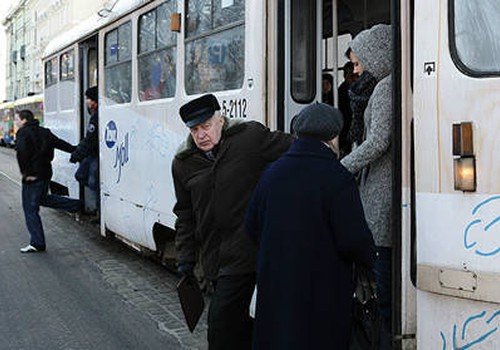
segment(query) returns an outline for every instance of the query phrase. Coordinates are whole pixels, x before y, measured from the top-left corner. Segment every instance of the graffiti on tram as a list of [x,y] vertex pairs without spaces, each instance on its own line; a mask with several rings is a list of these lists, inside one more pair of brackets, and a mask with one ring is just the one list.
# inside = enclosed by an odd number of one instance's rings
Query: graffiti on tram
[[500,253],[500,196],[493,196],[483,201],[474,207],[471,220],[466,227],[464,233],[463,241],[465,249],[472,251],[477,255],[483,257],[489,257],[498,256]]
[[453,325],[452,334],[447,336],[442,330],[440,333],[443,350],[483,349],[484,343],[492,340],[499,335],[499,331],[500,311],[490,312],[484,311],[478,314],[468,317],[459,328],[456,323]]
[[117,178],[116,182],[117,184],[121,181],[122,168],[128,163],[129,159],[130,152],[129,143],[129,133],[127,132],[124,136],[120,143],[118,140],[118,129],[114,121],[110,121],[106,126],[105,133],[105,140],[106,146],[110,149],[115,151],[115,155],[114,159],[113,166],[117,173]]

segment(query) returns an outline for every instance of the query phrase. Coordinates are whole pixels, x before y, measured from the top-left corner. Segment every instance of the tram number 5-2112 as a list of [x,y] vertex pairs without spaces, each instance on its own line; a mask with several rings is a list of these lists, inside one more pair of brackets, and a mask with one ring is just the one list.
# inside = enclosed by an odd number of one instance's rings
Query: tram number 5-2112
[[248,104],[247,99],[243,98],[244,99],[240,99],[222,100],[222,114],[229,118],[247,118],[247,108]]

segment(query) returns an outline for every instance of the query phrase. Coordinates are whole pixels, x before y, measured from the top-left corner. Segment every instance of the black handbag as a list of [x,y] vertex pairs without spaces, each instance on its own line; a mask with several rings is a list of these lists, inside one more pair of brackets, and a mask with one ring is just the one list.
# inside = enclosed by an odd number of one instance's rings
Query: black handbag
[[352,330],[350,344],[350,350],[374,350],[378,349],[382,322],[378,307],[376,288],[373,272],[369,269],[361,266],[357,266],[354,273],[355,289],[353,300]]

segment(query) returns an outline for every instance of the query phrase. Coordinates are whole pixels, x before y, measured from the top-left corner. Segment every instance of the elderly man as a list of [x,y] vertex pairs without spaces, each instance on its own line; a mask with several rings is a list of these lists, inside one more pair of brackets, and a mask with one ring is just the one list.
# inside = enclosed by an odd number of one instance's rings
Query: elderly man
[[249,205],[246,221],[247,232],[259,245],[257,263],[257,285],[258,289],[253,350],[348,349],[351,330],[353,287],[353,263],[371,266],[375,255],[373,239],[364,217],[362,205],[354,178],[337,160],[338,148],[338,136],[342,128],[342,114],[328,104],[317,103],[303,109],[293,121],[293,128],[298,138],[284,155],[266,169],[259,182]]
[[264,168],[288,149],[292,141],[292,136],[279,132],[271,132],[260,123],[231,120],[221,116],[219,104],[215,96],[207,94],[180,107],[180,116],[190,131],[190,135],[175,157],[172,166],[172,170],[177,200],[174,211],[177,216],[176,229],[176,247],[178,255],[178,273],[191,274],[200,252],[200,261],[206,278],[212,282],[215,289],[210,305],[208,319],[208,339],[210,349],[244,350],[251,348],[252,332],[252,322],[247,313],[255,282],[255,271],[256,247],[244,233],[243,221],[249,198]]

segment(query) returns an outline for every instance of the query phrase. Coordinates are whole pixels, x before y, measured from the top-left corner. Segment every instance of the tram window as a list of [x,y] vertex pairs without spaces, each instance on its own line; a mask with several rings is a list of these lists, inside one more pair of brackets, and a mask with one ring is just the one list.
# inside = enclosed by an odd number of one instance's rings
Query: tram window
[[91,48],[88,52],[88,86],[96,86],[98,82],[98,62],[97,51],[95,48]]
[[155,49],[155,39],[156,29],[155,31],[156,23],[156,10],[147,13],[141,16],[139,20],[139,53],[150,51]]
[[194,36],[199,35],[212,29],[212,0],[187,0],[186,27],[186,37],[190,37]]
[[194,94],[212,91],[220,91],[238,89],[243,85],[245,59],[244,55],[245,41],[245,2],[241,0],[190,0],[187,5],[186,20],[186,34],[185,55],[186,63],[185,86],[188,94]]
[[132,77],[131,70],[132,66],[131,61],[131,23],[127,22],[117,28],[107,33],[105,37],[105,45],[106,49],[105,60],[105,95],[117,103],[125,103],[131,101],[131,87]]
[[223,0],[219,1],[215,1],[214,6],[214,23],[215,27],[226,25],[229,23],[237,22],[243,18],[244,18],[245,14],[244,0]]
[[74,79],[74,51],[72,50],[62,54],[60,60],[60,66],[61,68],[60,73],[60,77],[61,81]]
[[175,1],[171,0],[159,6],[155,9],[141,16],[139,20],[139,99],[142,101],[170,97],[174,96],[175,92],[176,78],[176,35],[169,30],[171,14],[176,10]]
[[45,63],[45,86],[48,87],[57,83],[58,62],[57,58],[53,58]]
[[117,30],[113,30],[106,35],[106,65],[112,64],[118,62],[118,32]]
[[317,30],[316,21],[316,3],[313,1],[292,0],[291,11],[291,94],[294,100],[300,103],[311,103],[316,95],[316,35]]
[[500,23],[498,20],[500,13],[500,2],[497,0],[482,0],[478,1],[462,0],[455,0],[450,2],[452,16],[453,18],[450,24],[450,42],[452,42],[452,54],[459,67],[463,69],[468,74],[476,76],[487,75],[496,75],[500,74]]

